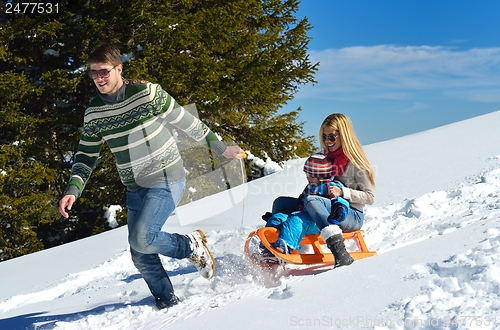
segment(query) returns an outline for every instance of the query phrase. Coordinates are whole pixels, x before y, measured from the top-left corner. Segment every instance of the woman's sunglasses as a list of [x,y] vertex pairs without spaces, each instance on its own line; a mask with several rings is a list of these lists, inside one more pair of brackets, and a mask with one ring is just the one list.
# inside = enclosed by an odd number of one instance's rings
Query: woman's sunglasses
[[88,73],[89,77],[93,79],[97,79],[99,75],[102,78],[106,78],[110,76],[111,69],[112,70],[116,68],[116,64],[115,66],[108,70],[107,69],[95,70],[90,70]]
[[337,137],[338,137],[338,135],[336,136],[332,134],[326,135],[327,134],[323,134],[322,137],[323,141],[327,140],[327,139],[332,142],[335,142]]

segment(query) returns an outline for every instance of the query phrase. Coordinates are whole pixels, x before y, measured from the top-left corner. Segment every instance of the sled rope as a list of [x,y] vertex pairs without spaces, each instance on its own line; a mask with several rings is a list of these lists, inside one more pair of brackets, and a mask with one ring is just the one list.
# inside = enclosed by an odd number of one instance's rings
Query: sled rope
[[[244,158],[246,157],[246,153],[244,153],[244,157],[240,159],[239,158],[240,163],[242,178],[242,184],[245,184],[246,182],[245,177],[246,177],[245,173],[246,174],[244,163]],[[240,228],[240,232],[242,231],[244,222],[244,217],[245,207],[244,209],[245,203],[245,196],[243,196],[242,203],[242,215]]]

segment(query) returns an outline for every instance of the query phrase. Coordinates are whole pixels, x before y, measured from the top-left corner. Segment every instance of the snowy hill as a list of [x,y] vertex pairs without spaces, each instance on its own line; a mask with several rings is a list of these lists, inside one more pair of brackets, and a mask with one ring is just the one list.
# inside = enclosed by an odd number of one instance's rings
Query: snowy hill
[[177,293],[184,301],[169,310],[158,311],[144,281],[132,264],[128,250],[126,228],[121,228],[69,244],[0,263],[0,329],[232,329],[297,329],[361,328],[374,329],[500,329],[500,136],[498,132],[500,111],[491,114],[397,139],[364,147],[377,173],[376,204],[366,208],[365,239],[370,249],[378,251],[378,255],[335,270],[328,267],[303,268],[290,266],[269,272],[250,266],[243,256],[243,245],[249,232],[263,225],[260,215],[269,210],[275,197],[282,195],[298,195],[306,182],[302,170],[303,160],[290,161],[285,170],[179,208],[166,225],[166,230],[186,233],[201,227],[206,233],[219,266],[213,281],[202,280],[187,260],[163,259]]

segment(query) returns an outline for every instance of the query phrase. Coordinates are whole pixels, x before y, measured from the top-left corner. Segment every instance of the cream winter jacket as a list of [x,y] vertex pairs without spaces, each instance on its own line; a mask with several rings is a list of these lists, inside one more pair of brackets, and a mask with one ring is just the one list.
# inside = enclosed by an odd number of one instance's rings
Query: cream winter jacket
[[350,162],[349,162],[345,169],[344,173],[340,177],[336,178],[345,185],[342,189],[343,195],[342,197],[350,202],[351,207],[362,210],[366,204],[371,205],[375,202],[375,189],[369,179],[367,172],[356,167]]

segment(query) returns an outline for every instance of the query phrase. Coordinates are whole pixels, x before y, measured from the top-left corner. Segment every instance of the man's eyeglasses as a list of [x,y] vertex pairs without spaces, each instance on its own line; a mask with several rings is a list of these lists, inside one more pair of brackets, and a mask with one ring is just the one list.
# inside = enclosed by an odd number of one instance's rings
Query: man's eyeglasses
[[115,65],[115,66],[108,70],[109,69],[94,70],[90,70],[88,73],[89,77],[93,79],[97,79],[99,75],[102,78],[106,78],[110,76],[110,74],[111,70],[115,69],[117,65]]
[[330,135],[323,134],[322,137],[323,141],[327,140],[327,139],[332,142],[336,142],[335,141],[338,136],[338,135],[328,134]]

